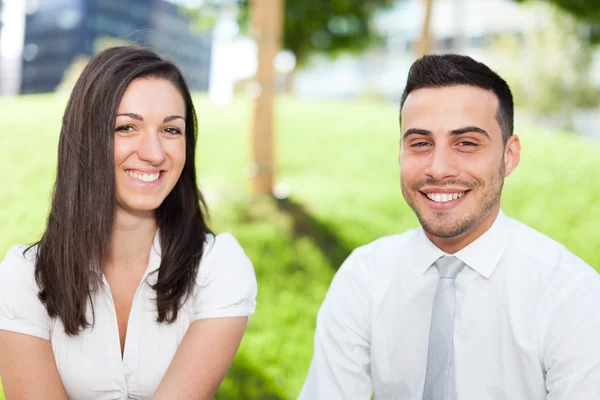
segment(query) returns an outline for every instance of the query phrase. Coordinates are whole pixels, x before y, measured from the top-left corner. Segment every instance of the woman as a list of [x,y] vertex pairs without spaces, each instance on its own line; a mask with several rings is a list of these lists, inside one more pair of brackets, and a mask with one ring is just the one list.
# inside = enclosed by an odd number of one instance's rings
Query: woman
[[176,399],[211,399],[230,366],[239,345],[249,317],[254,311],[257,287],[253,267],[236,240],[229,234],[212,235],[205,222],[203,199],[197,187],[195,169],[196,117],[189,90],[178,68],[146,48],[116,46],[97,55],[87,65],[76,84],[66,108],[59,141],[57,174],[47,226],[37,246],[14,246],[0,265],[0,371],[7,399]]

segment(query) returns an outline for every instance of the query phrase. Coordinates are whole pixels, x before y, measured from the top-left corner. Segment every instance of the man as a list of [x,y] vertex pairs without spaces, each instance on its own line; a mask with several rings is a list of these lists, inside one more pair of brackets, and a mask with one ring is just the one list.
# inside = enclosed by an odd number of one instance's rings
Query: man
[[[420,227],[402,234],[382,238],[355,250],[341,267],[332,282],[318,315],[313,359],[299,399],[305,400],[370,399],[374,392],[375,399],[472,400],[600,400],[600,274],[550,238],[504,215],[499,205],[504,179],[519,165],[520,141],[513,133],[513,99],[507,83],[485,65],[460,55],[430,55],[417,60],[411,68],[401,103],[401,124],[400,161],[402,194],[420,221]],[[560,196],[558,191],[541,196]]]

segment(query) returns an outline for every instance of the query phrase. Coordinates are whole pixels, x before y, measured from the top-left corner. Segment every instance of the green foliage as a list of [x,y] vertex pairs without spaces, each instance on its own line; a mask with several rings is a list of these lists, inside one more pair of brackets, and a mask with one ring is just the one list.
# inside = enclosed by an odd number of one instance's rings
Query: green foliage
[[[596,0],[544,0],[559,7],[581,19],[593,21],[593,20],[600,21],[600,2]],[[531,0],[514,0],[523,3]]]
[[497,37],[492,43],[491,52],[495,68],[508,82],[511,87],[517,107],[539,117],[559,116],[564,120],[570,120],[571,113],[578,108],[592,108],[600,105],[600,94],[594,85],[591,73],[593,48],[582,35],[581,21],[552,5],[537,2],[528,4],[524,11],[535,15],[537,22],[535,29],[525,31],[522,36],[505,35]]
[[[360,51],[379,39],[373,30],[371,24],[371,18],[375,11],[394,5],[395,0],[285,0],[283,43],[283,48],[293,52],[299,64],[305,61],[311,53],[317,52],[334,55],[342,51]],[[215,9],[231,3],[225,0],[213,0],[202,7],[194,9],[187,9],[186,14],[195,17],[199,24],[205,27],[214,21]],[[249,0],[241,0],[236,2],[238,9],[239,21],[241,26],[247,30],[249,21]]]
[[[199,118],[198,171],[201,188],[207,196],[212,213],[212,226],[217,232],[232,231],[255,265],[259,284],[257,312],[252,316],[234,365],[215,398],[222,400],[291,400],[297,397],[310,362],[316,313],[334,273],[352,249],[384,235],[400,232],[418,225],[415,216],[402,199],[397,162],[399,135],[398,106],[361,101],[311,103],[280,97],[277,104],[277,138],[278,182],[290,185],[291,197],[283,201],[266,198],[250,199],[247,195],[248,131],[253,102],[238,98],[230,105],[219,107],[211,105],[203,95],[195,98]],[[550,135],[517,127],[523,148],[520,166],[506,181],[503,203],[505,213],[520,220],[561,242],[593,266],[600,270],[600,238],[596,232],[600,218],[599,143],[565,134]],[[3,186],[0,192],[0,256],[13,244],[34,242],[43,229],[55,172],[57,138],[66,98],[45,95],[24,97],[14,100],[0,100],[0,131],[4,132],[1,149]]]
[[[595,44],[600,43],[600,1],[596,0],[540,0],[550,3],[571,14],[578,19],[586,23],[585,34],[587,40],[591,43]],[[515,0],[516,1],[522,3],[531,2],[532,0]],[[541,1],[539,0],[533,0],[534,1]]]

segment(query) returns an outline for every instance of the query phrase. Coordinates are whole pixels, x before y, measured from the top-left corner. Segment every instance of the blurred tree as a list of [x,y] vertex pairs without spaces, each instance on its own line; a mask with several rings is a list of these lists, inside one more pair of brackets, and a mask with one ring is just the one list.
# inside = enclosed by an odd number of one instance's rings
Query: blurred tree
[[582,34],[582,21],[573,15],[547,2],[533,2],[526,8],[537,18],[537,25],[535,29],[528,30],[521,35],[506,34],[495,37],[491,44],[492,63],[500,74],[507,80],[513,93],[516,107],[535,119],[537,123],[551,125],[555,128],[571,129],[574,114],[583,109],[593,109],[600,106],[600,92],[596,87],[592,77],[593,47]]
[[[600,21],[600,1],[596,0],[545,0],[563,9],[572,14],[576,17],[581,19],[593,21]],[[515,0],[518,2],[526,2],[531,0]]]
[[[302,64],[310,54],[317,52],[331,55],[335,55],[342,51],[360,51],[379,39],[371,24],[372,17],[376,11],[394,5],[398,0],[285,0],[282,47],[294,53],[298,64]],[[247,31],[250,11],[249,0],[210,0],[203,2],[201,6],[191,7],[186,7],[186,14],[194,16],[201,27],[210,27],[218,14],[218,9],[224,6],[237,5],[240,26]]]
[[258,45],[257,70],[254,78],[258,89],[254,104],[254,116],[251,131],[251,185],[253,193],[261,195],[265,194],[269,195],[273,194],[276,175],[274,135],[275,137],[274,105],[276,93],[276,73],[274,63],[275,58],[281,47],[284,13],[284,0],[251,0],[249,17],[252,25],[252,34]]
[[275,97],[276,75],[273,63],[274,58],[281,47],[292,52],[296,59],[296,66],[306,62],[311,53],[322,53],[334,56],[342,51],[358,51],[363,50],[379,38],[370,24],[374,13],[380,9],[394,5],[398,0],[207,0],[200,0],[196,6],[188,4],[183,10],[187,15],[196,19],[200,28],[208,28],[215,24],[221,10],[235,8],[241,29],[248,31],[258,43],[258,68],[255,78],[259,91],[254,103],[254,116],[251,128],[251,151],[252,191],[256,194],[272,194],[276,175],[276,166],[274,150],[274,128],[273,105]]
[[430,53],[432,48],[431,31],[430,33],[431,18],[433,7],[433,0],[423,0],[425,10],[424,15],[424,19],[422,24],[422,28],[420,37],[416,44],[416,56],[419,58],[424,55]]

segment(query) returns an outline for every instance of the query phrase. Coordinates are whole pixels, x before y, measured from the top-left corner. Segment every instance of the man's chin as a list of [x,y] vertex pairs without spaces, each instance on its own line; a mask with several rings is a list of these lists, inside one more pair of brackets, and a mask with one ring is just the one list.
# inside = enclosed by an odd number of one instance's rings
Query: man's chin
[[442,239],[448,239],[457,238],[459,237],[467,231],[459,230],[436,229],[431,229],[431,228],[425,225],[423,225],[423,230],[431,236],[436,237]]
[[456,238],[468,231],[471,227],[469,223],[458,218],[452,218],[448,212],[435,212],[433,217],[424,219],[423,218],[419,218],[422,227],[429,235],[445,239]]

